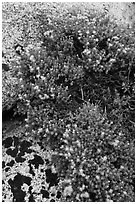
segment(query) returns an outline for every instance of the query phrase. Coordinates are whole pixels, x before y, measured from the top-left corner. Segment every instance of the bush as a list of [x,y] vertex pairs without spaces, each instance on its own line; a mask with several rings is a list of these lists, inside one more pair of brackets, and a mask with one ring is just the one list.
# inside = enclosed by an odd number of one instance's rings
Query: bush
[[[116,117],[118,110],[122,118],[126,108],[126,110],[128,119],[134,123],[134,115],[129,113],[134,111],[134,71],[135,67],[134,58],[134,32],[126,28],[118,26],[113,19],[111,19],[106,15],[99,12],[98,17],[95,12],[87,10],[83,15],[80,10],[78,15],[74,12],[66,14],[63,18],[57,17],[50,16],[46,13],[36,15],[37,22],[39,22],[39,37],[40,41],[36,47],[30,46],[26,47],[27,53],[23,55],[21,61],[22,90],[23,94],[21,98],[26,101],[26,109],[36,113],[35,119],[39,118],[38,114],[44,107],[48,103],[61,104],[66,107],[75,101],[76,103],[80,104],[85,100],[95,104],[99,103],[102,107],[106,109],[112,119]],[[78,46],[84,46],[83,51],[78,49],[74,46],[75,44],[74,35],[82,43]],[[44,21],[46,19],[51,22],[45,24]],[[121,107],[119,111],[117,107]],[[130,108],[132,105],[133,111]]]
[[[26,136],[30,135],[42,141],[45,146],[49,146],[54,152],[53,159],[53,163],[56,167],[61,177],[66,179],[61,185],[66,201],[131,201],[134,196],[134,155],[133,150],[128,156],[127,154],[130,150],[130,143],[133,149],[134,133],[134,77],[135,69],[134,30],[121,26],[116,24],[115,20],[103,13],[97,13],[93,10],[84,10],[80,9],[76,12],[72,9],[68,12],[62,9],[62,13],[58,13],[45,9],[42,14],[40,10],[32,15],[35,20],[35,33],[37,37],[35,45],[29,45],[29,32],[24,32],[28,41],[21,55],[20,64],[20,70],[18,74],[21,85],[19,92],[18,112],[27,114],[26,121]],[[64,183],[67,179],[71,181],[70,186]],[[39,30],[36,34],[36,28]],[[61,168],[63,164],[63,171]]]
[[112,122],[108,120],[105,114],[101,114],[98,107],[87,103],[74,114],[69,115],[69,123],[67,122],[66,128],[63,134],[62,138],[62,144],[56,153],[52,157],[53,162],[58,170],[59,174],[61,178],[66,178],[61,183],[60,188],[64,193],[67,181],[70,181],[70,184],[73,190],[72,189],[71,195],[66,197],[66,201],[71,201],[75,202],[82,201],[102,202],[109,201],[119,201],[121,202],[130,200],[133,195],[134,183],[134,164],[134,150],[130,151],[130,146],[126,136],[121,126]]

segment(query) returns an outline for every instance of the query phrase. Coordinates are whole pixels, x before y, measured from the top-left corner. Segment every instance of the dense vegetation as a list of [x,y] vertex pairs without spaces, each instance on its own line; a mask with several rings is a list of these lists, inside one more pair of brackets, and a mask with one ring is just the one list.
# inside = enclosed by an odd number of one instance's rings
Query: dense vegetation
[[[69,10],[63,10],[59,13],[51,7],[51,10],[45,8],[42,12],[38,10],[30,15],[28,20],[24,21],[24,31],[22,32],[25,37],[23,44],[19,39],[14,46],[14,51],[19,58],[18,71],[16,70],[20,86],[17,91],[18,98],[17,103],[16,112],[22,114],[26,114],[26,137],[32,136],[36,139],[41,141],[45,147],[49,146],[54,151],[52,161],[58,170],[59,175],[62,180],[60,187],[63,190],[66,185],[69,191],[64,193],[63,201],[134,201],[134,145],[135,79],[135,67],[134,28],[118,25],[115,20],[111,18],[105,13],[101,13],[81,7],[76,8]],[[29,25],[33,22],[34,31],[30,34]],[[36,42],[32,43],[31,37]]]

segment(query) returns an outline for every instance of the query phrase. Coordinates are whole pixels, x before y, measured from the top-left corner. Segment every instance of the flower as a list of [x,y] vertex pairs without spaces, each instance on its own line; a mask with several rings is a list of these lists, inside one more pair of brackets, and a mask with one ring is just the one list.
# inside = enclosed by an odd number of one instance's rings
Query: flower
[[46,94],[44,94],[44,98],[47,99],[49,99],[49,96]]
[[114,58],[110,59],[110,61],[111,63],[116,62],[116,59],[112,59]]
[[51,35],[53,32],[53,30],[49,30],[45,32],[44,35],[47,36]]
[[83,52],[84,54],[88,55],[92,52],[88,49],[85,49]]
[[81,194],[81,197],[88,198],[89,198],[89,193],[87,192],[85,192]]
[[30,66],[30,72],[33,72],[34,71],[34,67]]
[[120,141],[116,139],[112,144],[115,146],[117,146],[119,142]]
[[67,186],[66,188],[65,186],[64,193],[65,198],[67,196],[71,196],[71,195],[73,191],[72,186]]
[[47,20],[50,25],[52,22],[50,18],[47,19]]
[[92,33],[95,34],[96,34],[96,31],[94,29]]
[[103,162],[107,160],[107,156],[103,156],[105,157],[102,157],[102,160]]
[[35,58],[33,54],[32,56],[31,54],[30,59],[32,62],[35,62]]
[[88,36],[90,32],[89,31],[88,29],[86,32],[86,33]]
[[118,40],[120,39],[116,36],[112,36],[114,37],[111,39]]

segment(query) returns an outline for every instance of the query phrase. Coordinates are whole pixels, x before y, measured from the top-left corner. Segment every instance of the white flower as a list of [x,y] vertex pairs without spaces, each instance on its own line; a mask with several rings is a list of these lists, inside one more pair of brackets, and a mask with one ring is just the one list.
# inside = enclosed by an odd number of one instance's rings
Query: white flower
[[112,63],[117,61],[116,60],[112,58],[113,59],[110,59],[111,64]]
[[124,169],[124,165],[123,167],[121,164],[120,169]]
[[99,60],[96,60],[96,63],[97,65],[101,63],[100,62]]
[[50,91],[53,92],[55,89],[56,88],[51,87]]
[[52,171],[52,173],[56,173],[56,170],[53,164],[51,167]]
[[101,151],[101,149],[97,149],[97,152],[100,153]]
[[26,192],[29,190],[29,186],[27,184],[23,183],[23,185],[21,187],[22,190]]
[[123,135],[122,134],[122,132],[119,132],[119,136]]
[[77,139],[76,144],[79,148],[81,145],[80,141],[78,140]]
[[106,198],[106,202],[113,202],[113,200],[107,199]]
[[22,75],[22,71],[21,73],[19,70],[18,75]]
[[64,143],[68,144],[68,140],[63,140]]
[[110,42],[110,38],[109,37],[107,41]]
[[71,168],[74,169],[75,165],[74,161],[72,159],[71,161]]
[[67,158],[71,157],[71,156],[70,152],[67,153],[63,155]]
[[32,133],[35,134],[37,132],[34,130],[32,130]]
[[23,98],[21,94],[19,94],[19,99],[22,99]]
[[35,58],[33,54],[32,56],[31,54],[30,59],[32,62],[35,62]]
[[45,130],[46,133],[49,133],[49,129],[47,127]]
[[109,193],[113,193],[113,190],[111,189],[110,188]]
[[44,81],[46,78],[43,76],[41,76],[41,79]]
[[69,151],[69,147],[67,145],[65,149],[67,151]]
[[126,48],[125,50],[124,48],[122,52],[126,54],[127,52]]
[[44,130],[41,128],[40,128],[38,129],[38,133],[40,133]]
[[102,159],[102,161],[106,161],[107,160],[107,156],[104,156]]
[[80,175],[81,175],[85,174],[84,173],[82,168],[81,167],[79,171]]
[[114,45],[111,43],[109,43],[108,46],[111,47]]
[[89,196],[88,192],[85,192],[81,194],[81,197],[89,198]]
[[44,94],[44,98],[47,99],[49,99],[49,96],[46,94]]
[[45,37],[46,36],[50,34],[50,31],[45,31],[47,32],[44,32]]
[[119,40],[120,39],[116,36],[113,36],[114,41],[115,40]]
[[64,190],[64,196],[66,197],[67,196],[71,196],[71,195],[73,191],[72,186],[67,186]]
[[83,52],[84,54],[88,55],[92,52],[88,49],[85,49]]
[[70,179],[66,179],[65,178],[64,183],[66,183],[70,184],[71,182],[71,180]]
[[96,34],[96,31],[94,29],[92,33],[95,34]]
[[113,143],[114,146],[117,146],[119,142],[120,141],[116,139]]
[[74,150],[71,146],[69,149],[70,152],[73,152]]
[[95,22],[96,20],[96,18],[93,18],[92,21]]
[[97,51],[96,47],[93,47],[93,49],[92,49],[95,53]]
[[22,78],[18,79],[20,80],[20,82],[24,80]]
[[96,175],[96,179],[99,180],[100,179],[99,175]]
[[53,94],[50,95],[53,99],[55,96],[54,92]]
[[120,52],[122,50],[119,48],[118,47],[117,52]]
[[27,44],[29,45],[25,48],[27,49],[30,50],[28,49],[33,49],[34,47],[35,46],[31,44]]
[[53,30],[49,30],[45,32],[44,35],[47,36],[51,35],[52,32],[53,34]]
[[39,98],[43,100],[44,98],[44,96],[43,98],[41,94],[39,94]]
[[88,42],[86,43],[87,47],[90,43]]
[[50,18],[47,19],[47,20],[50,25],[52,22]]
[[30,72],[33,72],[34,70],[34,69],[31,65],[30,67]]
[[90,33],[88,29],[86,32],[87,35]]
[[36,86],[35,85],[34,90],[38,90],[39,88],[40,87]]
[[35,76],[38,78],[40,78],[40,75],[38,74]]

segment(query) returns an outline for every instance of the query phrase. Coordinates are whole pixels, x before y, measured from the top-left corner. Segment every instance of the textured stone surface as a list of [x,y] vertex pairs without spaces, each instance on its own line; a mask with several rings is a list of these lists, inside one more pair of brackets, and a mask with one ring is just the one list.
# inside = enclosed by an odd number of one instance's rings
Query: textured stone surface
[[105,11],[110,15],[115,17],[119,23],[124,24],[128,24],[132,25],[134,23],[135,19],[135,5],[133,3],[129,2],[111,2],[107,3],[100,2],[98,3],[93,3],[93,6],[99,10],[100,11]]
[[13,138],[9,137],[3,140],[3,160],[2,164],[3,170],[3,179],[2,183],[3,187],[2,196],[3,202],[35,202],[50,201],[50,202],[54,201],[58,201],[61,197],[61,193],[58,189],[59,180],[57,172],[53,172],[52,168],[48,165],[49,163],[51,154],[46,151],[47,150],[43,151],[41,147],[37,144],[33,144],[32,140],[28,140],[24,139],[25,140],[18,139],[15,135]]

